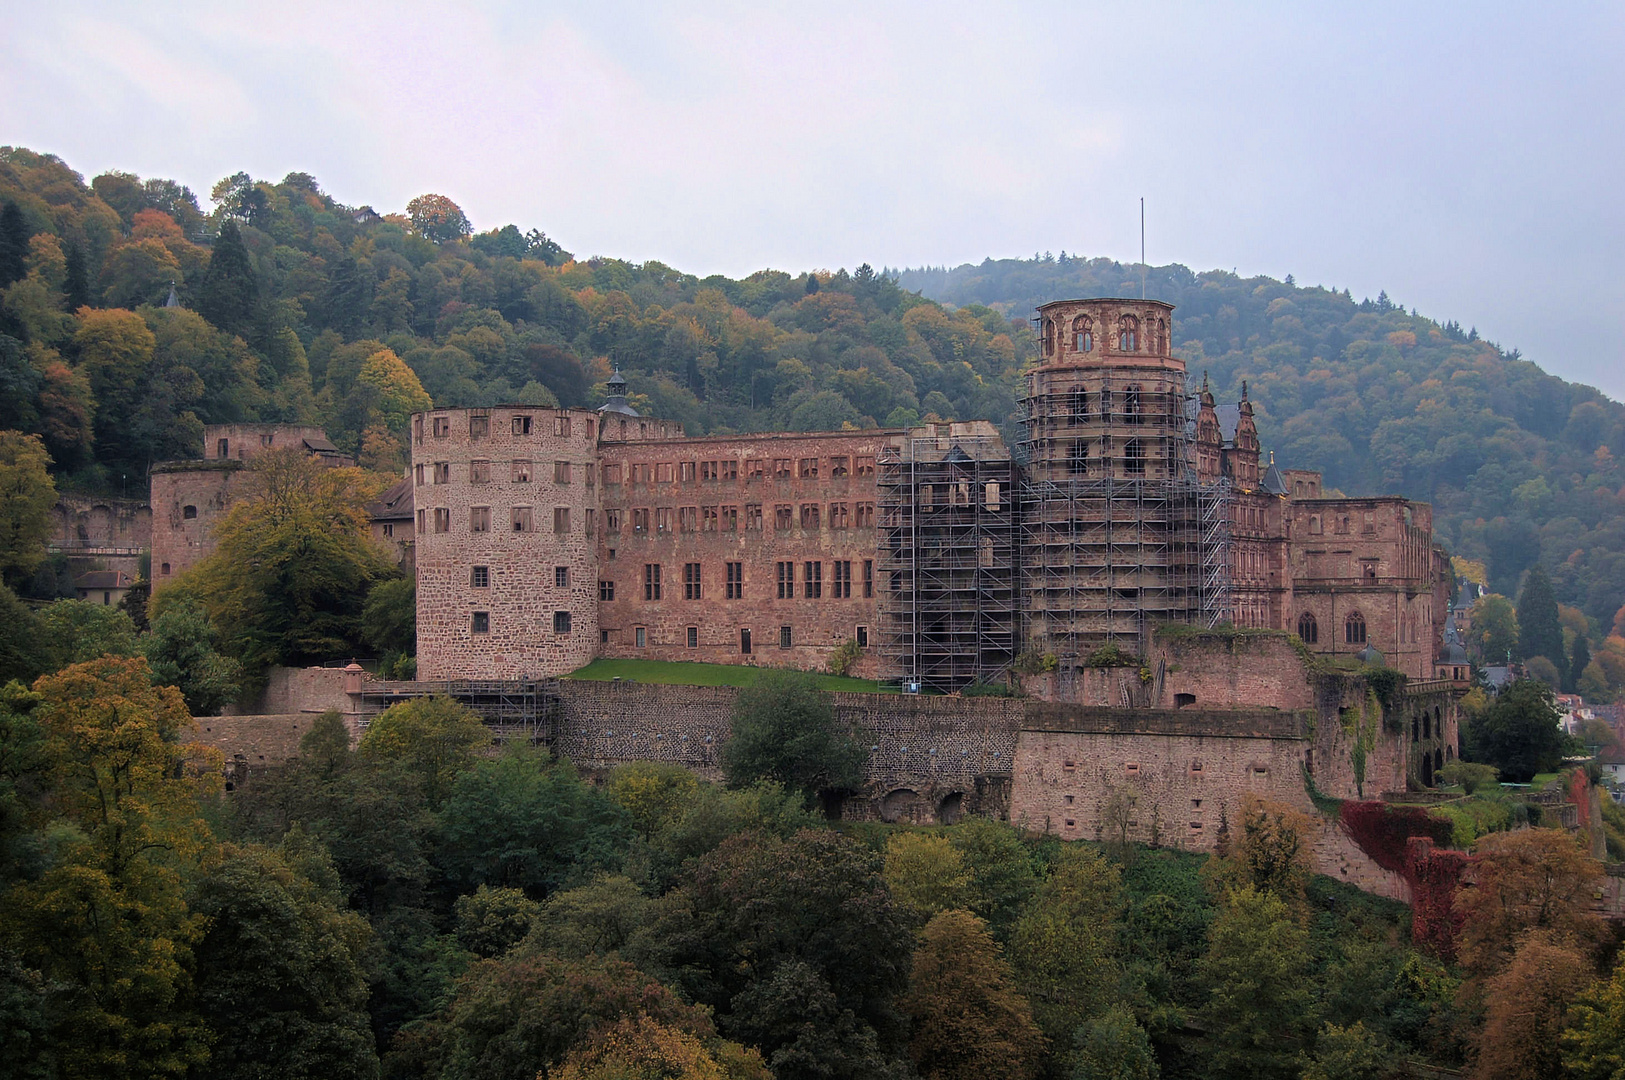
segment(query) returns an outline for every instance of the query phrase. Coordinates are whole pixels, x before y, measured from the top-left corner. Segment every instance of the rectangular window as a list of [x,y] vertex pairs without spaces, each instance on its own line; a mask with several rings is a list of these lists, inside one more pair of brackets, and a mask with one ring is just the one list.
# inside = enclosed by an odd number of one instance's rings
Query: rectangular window
[[718,506],[706,506],[701,508],[701,526],[703,532],[715,532],[719,531],[720,514]]
[[555,566],[555,586],[561,588],[567,588],[569,585],[569,566]]
[[794,508],[789,504],[776,504],[775,509],[775,529],[781,531],[792,528],[794,521]]
[[701,581],[701,564],[697,562],[684,563],[683,574],[684,596],[685,600],[702,600]]
[[598,592],[600,601],[608,602],[615,600],[615,583],[611,580],[600,580],[598,584]]
[[694,626],[689,626],[686,630],[686,639],[687,647],[692,649],[698,647],[698,628]]
[[803,587],[804,598],[817,599],[822,597],[822,563],[817,561],[807,561],[804,566]]
[[437,485],[448,484],[450,481],[450,466],[449,462],[434,462],[433,483]]
[[874,594],[874,561],[865,559],[863,564],[862,570],[863,576],[862,594],[864,598],[872,598]]
[[650,529],[650,511],[646,508],[636,508],[632,510],[633,535],[647,535]]
[[434,531],[437,533],[445,533],[449,532],[450,524],[450,508],[434,508]]
[[482,506],[470,507],[470,530],[474,533],[486,533],[490,531],[490,508]]
[[788,649],[792,647],[792,628],[787,625],[780,627],[780,648],[784,649]]
[[763,509],[761,504],[746,504],[745,509],[745,526],[747,530],[759,531],[763,530]]
[[555,634],[566,635],[571,632],[571,613],[567,611],[555,611],[553,617],[553,629]]
[[512,419],[512,434],[516,436],[528,436],[531,432],[532,417],[526,415],[514,416]]
[[450,421],[449,417],[442,416],[433,418],[433,435],[438,438],[443,438],[449,436]]
[[655,477],[655,482],[669,484],[674,482],[674,463],[656,463],[654,467]]
[[622,511],[618,509],[607,509],[604,511],[605,519],[605,531],[610,534],[619,534],[621,530],[621,519]]
[[594,464],[590,462],[583,465],[584,473],[584,482],[589,487],[594,487],[596,482],[596,468]]
[[829,525],[831,529],[847,529],[850,524],[850,518],[848,504],[843,502],[834,502],[829,505]]
[[664,507],[656,509],[656,520],[657,532],[661,534],[670,534],[674,526],[674,513],[671,507]]
[[534,531],[534,521],[531,507],[514,507],[512,511],[512,531],[519,533],[529,533]]
[[469,432],[471,439],[480,439],[488,437],[490,432],[490,419],[488,415],[471,415],[469,419]]
[[803,529],[816,530],[820,528],[821,512],[820,504],[816,503],[801,504],[800,513],[800,522]]
[[423,464],[417,464],[415,467],[415,485],[422,486],[426,483],[427,475],[427,467]]
[[423,419],[420,415],[413,418],[413,438],[415,443],[422,443],[424,434],[423,423]]
[[761,482],[765,477],[766,462],[762,459],[751,459],[746,461],[747,473],[747,483]]
[[851,597],[851,589],[852,577],[850,561],[838,560],[832,563],[832,598],[842,599]]
[[847,477],[849,471],[848,464],[848,458],[844,455],[840,456],[833,456],[830,460],[830,476],[833,478],[843,478]]
[[871,456],[857,456],[854,463],[854,474],[860,478],[873,477],[875,473],[875,458]]
[[692,461],[686,461],[679,463],[681,482],[687,484],[695,482],[697,474],[697,463]]
[[875,524],[875,504],[871,502],[859,502],[854,505],[853,525],[857,528],[873,528]]
[[855,636],[856,642],[860,648],[867,648],[869,645],[869,634],[867,626],[857,626]]
[[721,479],[725,481],[737,482],[738,478],[738,464],[737,460],[728,460],[721,463]]
[[485,588],[489,587],[489,568],[486,566],[475,566],[471,568],[471,587],[478,588]]
[[419,535],[426,533],[426,511],[419,508],[416,512],[416,531]]
[[556,484],[568,484],[572,482],[572,467],[570,462],[566,461],[555,461],[554,478]]
[[532,462],[523,460],[514,460],[512,464],[512,483],[531,483],[532,471]]
[[752,653],[752,639],[751,630],[743,627],[740,631],[740,650],[741,654],[748,655]]
[[637,648],[645,648],[647,644],[647,637],[646,628],[642,627],[636,627],[634,633],[634,641]]
[[471,631],[475,634],[488,634],[490,629],[489,612],[477,611],[472,613],[471,624]]
[[725,564],[726,570],[726,599],[743,599],[743,562],[728,562]]
[[596,509],[590,507],[586,509],[585,535],[590,537],[595,535]]
[[786,481],[792,478],[792,459],[786,458],[774,459],[774,478],[777,480]]
[[720,531],[733,532],[738,531],[739,513],[737,506],[722,506],[720,510]]
[[605,485],[619,485],[622,481],[622,465],[618,463],[607,463],[602,466],[602,480]]
[[778,600],[794,598],[795,593],[794,574],[794,562],[780,561],[776,563],[777,595]]
[[570,507],[555,507],[554,512],[554,534],[566,534],[570,532]]
[[641,484],[646,485],[652,480],[652,467],[646,463],[633,463],[629,465],[630,482],[635,485]]
[[490,482],[490,460],[475,460],[470,462],[470,482],[474,484],[484,484]]
[[646,601],[657,601],[661,599],[661,564],[646,564],[644,570],[644,589]]
[[679,508],[679,516],[680,530],[685,533],[693,533],[699,531],[699,516],[697,507],[690,506]]
[[819,474],[819,458],[800,458],[798,465],[798,476],[803,479],[816,479]]
[[705,481],[716,481],[719,477],[719,468],[720,462],[716,461],[706,461],[700,463],[701,473],[701,479]]
[[560,415],[555,417],[555,435],[561,437],[568,437],[571,433],[571,418],[567,415]]

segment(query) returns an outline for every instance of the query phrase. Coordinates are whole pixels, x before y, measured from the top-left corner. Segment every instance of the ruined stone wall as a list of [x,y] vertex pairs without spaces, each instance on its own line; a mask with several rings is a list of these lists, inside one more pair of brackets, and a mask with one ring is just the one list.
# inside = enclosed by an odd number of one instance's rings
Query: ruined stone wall
[[76,575],[90,570],[101,569],[124,571],[133,579],[140,576],[140,557],[152,544],[152,515],[148,499],[117,498],[62,494],[52,509],[49,549],[68,556],[70,570]]
[[597,496],[597,414],[588,410],[517,407],[441,410],[414,415],[412,444],[419,678],[511,679],[562,674],[590,662],[598,647]]
[[216,545],[213,530],[245,488],[248,478],[241,461],[232,460],[157,463],[152,467],[150,484],[152,567],[152,580],[155,591],[213,553]]
[[324,429],[316,426],[267,423],[242,423],[236,424],[209,425],[205,428],[202,458],[209,460],[233,460],[246,461],[270,449],[305,448],[309,445],[321,447],[330,445]]
[[[602,655],[821,669],[836,646],[849,639],[865,640],[876,629],[875,459],[896,432],[864,431],[606,443],[600,448],[604,528],[598,542],[604,599],[599,610]],[[867,655],[855,673],[868,675],[873,662]],[[790,576],[781,590],[780,578],[786,565]]]
[[247,702],[243,708],[230,711],[246,714],[275,714],[318,713],[331,710],[349,714],[355,707],[355,702],[345,692],[344,672],[342,668],[311,667],[297,668],[274,666],[267,671],[265,687],[254,701]]

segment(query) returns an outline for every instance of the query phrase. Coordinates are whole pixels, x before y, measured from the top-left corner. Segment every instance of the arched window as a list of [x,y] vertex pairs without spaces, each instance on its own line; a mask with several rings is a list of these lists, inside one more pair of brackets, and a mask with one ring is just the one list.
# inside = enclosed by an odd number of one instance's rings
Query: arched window
[[1079,439],[1071,444],[1069,456],[1069,470],[1071,474],[1080,476],[1088,474],[1088,441]]
[[1432,737],[1432,720],[1431,715],[1428,711],[1424,710],[1422,717],[1422,738],[1426,739]]
[[1300,616],[1297,626],[1297,632],[1299,637],[1304,643],[1312,645],[1318,643],[1318,624],[1312,613],[1305,612]]
[[1144,475],[1146,461],[1144,445],[1137,439],[1127,441],[1124,450],[1124,470],[1127,475]]
[[197,507],[194,505],[187,505],[183,507],[183,519],[195,519],[198,515]]
[[1358,612],[1353,612],[1348,615],[1345,622],[1345,643],[1352,645],[1365,644],[1367,639],[1366,623],[1362,615]]
[[1156,321],[1156,340],[1154,349],[1159,355],[1166,354],[1169,348],[1168,332],[1166,320],[1159,317]]
[[1043,325],[1043,347],[1044,355],[1049,356],[1054,355],[1055,341],[1055,325],[1052,319],[1045,318]]
[[1079,387],[1071,391],[1070,400],[1070,412],[1074,422],[1082,422],[1087,419],[1088,411],[1088,394],[1084,388]]
[[1124,422],[1131,424],[1140,424],[1144,422],[1144,417],[1141,405],[1141,394],[1139,386],[1130,386],[1124,393]]
[[1118,343],[1119,352],[1138,352],[1139,325],[1137,319],[1132,316],[1124,316],[1119,320]]
[[1088,316],[1079,316],[1072,322],[1073,346],[1075,351],[1085,353],[1092,351],[1093,347],[1092,322]]

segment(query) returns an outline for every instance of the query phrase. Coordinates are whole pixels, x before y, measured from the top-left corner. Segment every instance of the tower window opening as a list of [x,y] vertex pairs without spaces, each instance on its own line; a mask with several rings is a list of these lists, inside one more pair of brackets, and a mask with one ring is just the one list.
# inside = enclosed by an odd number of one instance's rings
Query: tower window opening
[[1045,318],[1043,325],[1043,350],[1045,356],[1053,356],[1055,347],[1055,325],[1052,319]]
[[1139,386],[1130,386],[1124,393],[1124,422],[1130,424],[1140,424],[1144,422],[1144,416],[1141,405],[1141,392]]
[[1124,448],[1124,471],[1130,475],[1144,475],[1146,468],[1145,448],[1140,441],[1136,439],[1127,442]]
[[1299,638],[1306,644],[1318,644],[1318,624],[1313,614],[1306,612],[1299,617],[1297,628]]
[[1359,612],[1354,612],[1349,614],[1345,622],[1345,644],[1365,644],[1367,640],[1367,629],[1365,620]]
[[1073,339],[1073,346],[1075,351],[1085,353],[1093,351],[1093,340],[1091,320],[1086,316],[1079,316],[1072,323]]

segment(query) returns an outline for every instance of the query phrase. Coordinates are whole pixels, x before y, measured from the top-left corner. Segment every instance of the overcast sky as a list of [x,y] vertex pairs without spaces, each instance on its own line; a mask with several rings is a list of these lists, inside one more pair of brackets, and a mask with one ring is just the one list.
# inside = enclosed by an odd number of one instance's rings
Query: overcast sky
[[1261,273],[1390,297],[1441,320],[1453,318],[1558,373],[1625,399],[1625,211],[1620,198],[1625,112],[1625,4],[1304,5],[836,3],[513,4],[99,4],[18,2],[0,11],[0,142],[56,153],[88,177],[113,168],[183,181],[206,202],[213,181],[242,169],[261,179],[306,170],[340,201],[392,210],[427,190],[453,197],[481,230],[510,222],[542,229],[576,253],[659,260],[695,274],[961,262],[1047,250],[1138,259],[1138,198],[1148,200],[1150,262]]

